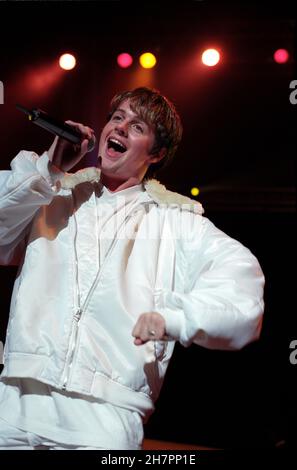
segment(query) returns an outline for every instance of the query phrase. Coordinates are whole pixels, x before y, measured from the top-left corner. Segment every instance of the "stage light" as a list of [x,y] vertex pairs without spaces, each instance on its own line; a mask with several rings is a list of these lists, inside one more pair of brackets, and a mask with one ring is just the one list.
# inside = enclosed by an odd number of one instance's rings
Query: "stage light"
[[198,188],[197,187],[193,187],[192,189],[191,187],[191,195],[193,196],[197,196],[199,193],[200,192]]
[[76,63],[76,59],[75,58],[72,54],[66,53],[61,56],[60,55],[59,63],[60,67],[65,70],[71,70],[75,67]]
[[152,53],[148,52],[146,53],[144,53],[140,56],[139,61],[142,67],[146,69],[149,69],[154,67],[157,61],[155,56]]
[[133,59],[131,55],[127,53],[122,53],[118,55],[117,60],[118,65],[122,68],[127,68],[132,65],[133,61]]
[[218,51],[215,49],[208,49],[204,51],[201,58],[203,64],[207,66],[214,66],[218,63],[220,59],[220,55]]
[[280,64],[285,63],[288,61],[289,55],[288,51],[285,49],[280,49],[276,50],[273,57],[274,57],[275,62],[279,63]]

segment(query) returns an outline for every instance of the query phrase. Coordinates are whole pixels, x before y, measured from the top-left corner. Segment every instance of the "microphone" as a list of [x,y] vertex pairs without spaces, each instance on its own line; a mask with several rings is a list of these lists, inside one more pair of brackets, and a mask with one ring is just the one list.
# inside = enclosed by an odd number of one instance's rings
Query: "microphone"
[[[80,144],[82,139],[82,135],[80,131],[76,129],[64,122],[50,116],[44,111],[40,109],[34,109],[30,110],[18,104],[17,103],[16,108],[21,111],[28,115],[29,120],[35,124],[52,133],[64,139],[73,144]],[[94,149],[96,142],[95,136],[89,141],[88,148],[88,153]]]

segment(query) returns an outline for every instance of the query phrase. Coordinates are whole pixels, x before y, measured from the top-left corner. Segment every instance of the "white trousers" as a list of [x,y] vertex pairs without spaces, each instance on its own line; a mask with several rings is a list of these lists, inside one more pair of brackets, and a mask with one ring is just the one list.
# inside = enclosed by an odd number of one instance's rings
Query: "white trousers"
[[43,437],[17,428],[10,425],[5,421],[0,418],[0,450],[102,450],[102,448],[94,447],[81,446],[67,445],[48,440]]

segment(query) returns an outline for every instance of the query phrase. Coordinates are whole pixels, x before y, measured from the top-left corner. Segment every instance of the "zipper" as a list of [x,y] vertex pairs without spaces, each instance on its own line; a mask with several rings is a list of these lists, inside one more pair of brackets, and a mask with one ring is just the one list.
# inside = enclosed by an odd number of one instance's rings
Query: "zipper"
[[82,310],[80,308],[75,314],[73,317],[73,322],[72,331],[70,339],[71,348],[68,349],[68,353],[66,357],[66,362],[65,369],[64,367],[65,372],[63,380],[63,384],[62,389],[66,391],[66,388],[71,368],[74,351],[78,333],[78,325],[82,314]]
[[[75,268],[75,282],[77,297],[77,308],[76,312],[73,317],[72,331],[71,332],[68,350],[67,351],[64,372],[62,389],[66,390],[67,383],[68,381],[71,364],[74,352],[74,348],[77,337],[78,330],[78,326],[82,313],[80,302],[80,293],[78,275],[78,259],[76,243],[78,230],[76,217],[74,211],[75,232],[74,241]],[[75,206],[75,196],[73,190],[72,193]]]
[[117,236],[120,231],[122,227],[131,216],[131,214],[135,208],[136,207],[132,207],[132,208],[125,218],[121,223],[116,232],[111,244],[110,245],[108,249],[104,260],[102,264],[99,268],[95,279],[89,291],[82,308],[82,311],[85,311],[87,307],[91,297],[100,279],[100,275],[102,271],[110,256],[111,252],[112,251],[117,240]]
[[[134,209],[134,206],[132,208],[120,225],[116,232],[111,244],[108,249],[104,260],[101,266],[99,264],[98,272],[88,293],[82,307],[80,305],[80,296],[78,274],[78,259],[76,243],[78,229],[76,216],[75,212],[73,213],[75,224],[74,251],[75,255],[76,277],[77,297],[77,302],[78,308],[73,317],[73,325],[69,343],[70,345],[67,352],[64,370],[62,390],[66,390],[67,385],[70,375],[71,367],[75,359],[76,345],[78,336],[79,324],[83,314],[86,310],[91,297],[98,284],[103,269],[117,240],[117,236],[122,227],[131,216]],[[98,236],[99,251],[100,249],[100,237]],[[72,189],[73,198],[75,202],[75,199],[74,193]],[[97,206],[97,202],[95,198],[96,208]]]

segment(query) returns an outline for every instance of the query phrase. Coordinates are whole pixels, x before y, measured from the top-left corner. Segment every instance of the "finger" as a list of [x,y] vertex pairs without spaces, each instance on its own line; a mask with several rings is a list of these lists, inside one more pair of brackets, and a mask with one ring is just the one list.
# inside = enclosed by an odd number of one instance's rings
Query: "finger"
[[140,335],[141,329],[141,319],[138,319],[132,331],[132,336],[137,337],[141,336]]
[[134,340],[134,344],[138,346],[142,345],[146,342],[143,341],[139,338],[135,338]]
[[93,132],[95,132],[94,129],[89,126],[85,126],[81,123],[76,122],[71,120],[67,120],[64,122],[75,127],[77,126],[81,126],[85,127],[89,129]]
[[91,139],[94,133],[93,129],[80,123],[75,122],[70,120],[66,120],[65,123],[71,126],[80,131],[83,136],[88,138]]
[[89,150],[89,142],[91,142],[87,139],[84,139],[80,146],[80,152],[82,155],[86,154]]

